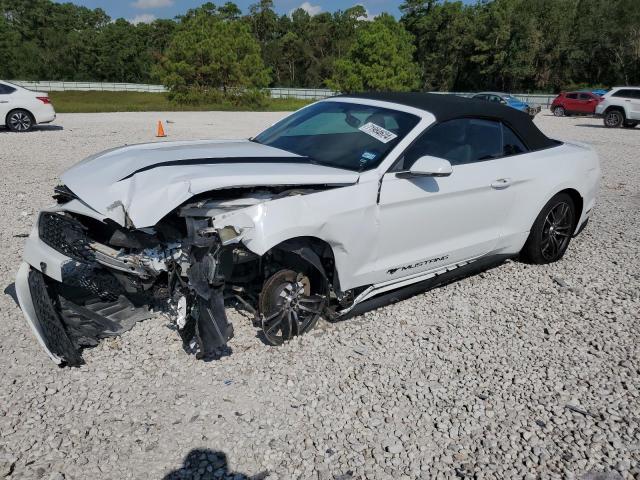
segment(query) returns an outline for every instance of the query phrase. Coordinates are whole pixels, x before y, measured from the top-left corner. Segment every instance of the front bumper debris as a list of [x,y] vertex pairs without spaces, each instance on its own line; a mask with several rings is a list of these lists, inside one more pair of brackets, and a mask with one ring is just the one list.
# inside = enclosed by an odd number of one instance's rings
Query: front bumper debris
[[136,306],[123,294],[114,299],[101,299],[85,292],[83,305],[79,305],[74,298],[64,298],[68,286],[46,277],[43,273],[23,262],[16,280],[16,289],[20,305],[28,322],[41,345],[55,363],[76,366],[84,363],[80,352],[82,348],[96,346],[101,339],[120,335],[129,330],[138,322],[150,318],[153,312],[145,305]]
[[[212,261],[208,269],[197,264],[190,273],[190,278],[199,282],[200,292],[189,288],[173,272],[156,270],[166,267],[165,261],[180,270],[178,248],[169,251],[163,247],[164,256],[154,264],[159,257],[146,257],[120,252],[89,237],[85,226],[71,216],[59,214],[59,208],[41,212],[25,246],[24,261],[19,270],[16,280],[18,299],[26,319],[38,341],[53,361],[60,365],[77,366],[83,363],[81,352],[83,348],[96,346],[101,339],[117,336],[133,328],[137,322],[151,318],[155,311],[170,311],[172,302],[185,301],[194,307],[185,310],[182,324],[177,327],[186,345],[197,341],[198,358],[209,357],[233,337],[233,330],[227,319],[224,307],[223,282],[217,276],[216,263],[209,255],[204,258]],[[215,280],[213,288],[207,281]]]

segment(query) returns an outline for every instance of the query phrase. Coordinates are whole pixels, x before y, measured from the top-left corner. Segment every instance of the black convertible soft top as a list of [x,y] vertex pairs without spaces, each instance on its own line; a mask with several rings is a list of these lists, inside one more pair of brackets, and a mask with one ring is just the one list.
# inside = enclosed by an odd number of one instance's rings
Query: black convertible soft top
[[520,137],[531,150],[539,150],[557,146],[560,142],[549,138],[542,133],[533,122],[529,114],[501,104],[479,99],[466,98],[450,94],[383,92],[373,92],[344,95],[340,97],[375,100],[401,104],[430,112],[435,116],[438,123],[453,119],[469,117],[482,118],[501,121],[510,126]]

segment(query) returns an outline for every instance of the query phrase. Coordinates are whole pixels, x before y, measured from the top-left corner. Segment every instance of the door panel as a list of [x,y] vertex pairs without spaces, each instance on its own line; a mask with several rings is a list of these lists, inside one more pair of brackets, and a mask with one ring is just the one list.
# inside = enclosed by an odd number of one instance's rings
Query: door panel
[[504,176],[504,162],[508,162],[509,158],[453,166],[452,176],[436,178],[432,177],[399,178],[393,173],[385,174],[382,184],[379,207],[379,217],[380,231],[377,250],[378,255],[377,270],[379,282],[385,281],[439,268],[483,255],[493,250],[499,240],[502,220],[506,218],[512,204],[513,197],[508,178]]
[[5,124],[6,117],[11,108],[11,94],[4,94],[0,93],[0,126]]
[[591,95],[587,94],[580,94],[578,103],[579,113],[593,113],[595,108],[595,101]]
[[566,104],[565,110],[569,112],[578,112],[580,111],[580,107],[577,94],[568,94],[566,95],[565,106]]
[[640,120],[640,90],[633,91],[633,96],[630,100],[629,119],[634,120]]

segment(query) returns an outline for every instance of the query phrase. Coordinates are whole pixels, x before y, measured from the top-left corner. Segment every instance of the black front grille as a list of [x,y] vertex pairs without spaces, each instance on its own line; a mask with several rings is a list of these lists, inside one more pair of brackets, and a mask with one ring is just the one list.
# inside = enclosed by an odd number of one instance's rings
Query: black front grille
[[45,212],[40,215],[39,224],[39,235],[42,241],[57,251],[69,257],[82,262],[93,261],[94,257],[92,249],[89,246],[89,240],[86,234],[85,228],[75,219],[55,213]]

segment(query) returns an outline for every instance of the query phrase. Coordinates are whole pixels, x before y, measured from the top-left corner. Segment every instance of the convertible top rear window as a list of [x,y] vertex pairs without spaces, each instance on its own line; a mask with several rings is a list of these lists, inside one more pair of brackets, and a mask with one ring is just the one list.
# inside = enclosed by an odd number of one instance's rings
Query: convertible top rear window
[[255,142],[288,151],[309,158],[317,163],[338,168],[356,171],[364,171],[377,167],[389,153],[419,122],[418,116],[395,110],[366,105],[343,102],[320,102],[296,113],[278,123],[253,139]]

